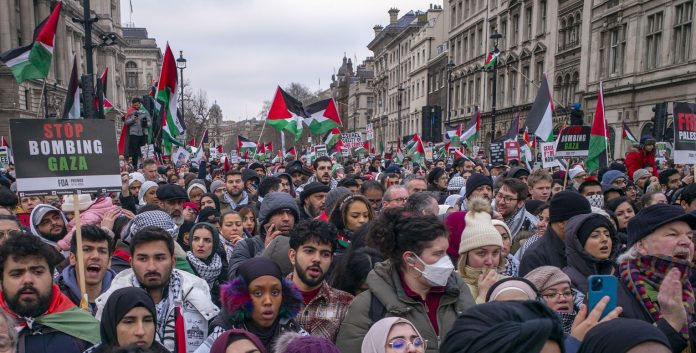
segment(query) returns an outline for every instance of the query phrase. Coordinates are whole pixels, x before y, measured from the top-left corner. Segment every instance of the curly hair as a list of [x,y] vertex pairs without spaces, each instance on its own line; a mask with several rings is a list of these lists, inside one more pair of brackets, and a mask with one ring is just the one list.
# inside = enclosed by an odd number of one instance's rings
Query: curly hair
[[406,251],[411,251],[420,256],[423,250],[427,247],[428,243],[440,237],[448,238],[448,233],[444,224],[438,217],[431,215],[415,215],[411,212],[406,211],[402,208],[388,208],[381,213],[373,222],[367,236],[367,241],[369,245],[379,250],[384,258],[391,260],[392,264],[400,266],[402,261],[400,256]]
[[[248,289],[248,284],[241,276],[237,276],[236,278],[220,286],[220,300],[226,321],[233,325],[245,323],[252,319],[253,305]],[[303,302],[303,296],[297,287],[289,279],[285,278],[281,281],[282,289],[282,301],[278,318],[294,318],[299,311]]]

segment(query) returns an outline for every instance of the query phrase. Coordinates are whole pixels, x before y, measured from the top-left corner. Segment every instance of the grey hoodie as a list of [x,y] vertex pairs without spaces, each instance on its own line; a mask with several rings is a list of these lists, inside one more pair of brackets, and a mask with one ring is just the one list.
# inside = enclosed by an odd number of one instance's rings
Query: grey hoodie
[[54,211],[58,212],[63,219],[65,228],[69,222],[61,210],[53,206],[46,204],[38,204],[32,211],[30,217],[30,230],[33,235],[37,236],[40,240],[49,245],[55,248],[58,248],[57,243],[52,241],[45,238],[41,235],[36,227],[40,222],[43,217],[49,212]]
[[565,229],[565,251],[567,258],[567,265],[563,270],[571,279],[572,286],[582,293],[587,293],[588,287],[587,277],[591,275],[604,275],[611,274],[614,267],[614,261],[617,255],[618,243],[615,230],[607,218],[606,223],[610,226],[609,230],[612,238],[611,254],[608,260],[600,260],[594,257],[586,251],[577,236],[577,232],[586,221],[593,217],[606,217],[602,215],[594,213],[589,214],[583,214],[572,217],[568,222]]

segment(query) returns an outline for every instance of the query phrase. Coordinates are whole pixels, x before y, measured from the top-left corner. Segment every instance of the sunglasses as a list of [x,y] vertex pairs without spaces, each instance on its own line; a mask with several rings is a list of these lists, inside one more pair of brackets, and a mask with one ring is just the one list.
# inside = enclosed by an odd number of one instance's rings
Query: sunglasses
[[397,338],[391,341],[388,345],[393,349],[399,351],[405,351],[409,344],[411,344],[417,349],[425,349],[425,342],[421,337],[416,337],[413,341],[409,341],[403,338]]

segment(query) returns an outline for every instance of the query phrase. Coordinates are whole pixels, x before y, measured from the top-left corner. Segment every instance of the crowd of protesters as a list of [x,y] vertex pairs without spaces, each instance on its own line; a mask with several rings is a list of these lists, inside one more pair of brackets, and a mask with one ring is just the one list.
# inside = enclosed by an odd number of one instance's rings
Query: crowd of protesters
[[[309,161],[289,159],[281,163],[254,160],[229,163],[206,159],[177,166],[146,159],[136,167],[123,158],[120,193],[71,196],[28,196],[18,192],[12,164],[0,176],[0,352],[41,353],[123,352],[190,353],[279,352],[410,353],[501,352],[689,352],[696,344],[696,273],[692,273],[696,219],[696,184],[688,166],[655,162],[655,141],[646,135],[635,150],[598,171],[588,171],[579,160],[565,170],[529,169],[513,160],[511,165],[491,164],[482,156],[425,162],[374,157],[362,161],[324,156]],[[616,292],[589,308],[590,275],[613,276],[618,281]],[[79,222],[82,249],[78,252],[76,227]],[[602,313],[611,300],[617,306]]]

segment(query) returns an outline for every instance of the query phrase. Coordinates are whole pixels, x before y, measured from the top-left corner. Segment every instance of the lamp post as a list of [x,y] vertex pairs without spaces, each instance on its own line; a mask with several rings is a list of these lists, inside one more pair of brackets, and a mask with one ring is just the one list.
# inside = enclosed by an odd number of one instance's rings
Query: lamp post
[[433,128],[434,130],[435,111],[435,107],[433,106],[431,106],[430,123],[430,141],[434,141],[434,133]]
[[451,116],[452,114],[450,104],[451,99],[452,81],[452,72],[455,66],[455,64],[451,58],[450,59],[446,66],[447,71],[448,75],[448,80],[447,101],[447,124],[449,127],[451,120]]
[[[497,86],[497,73],[498,61],[497,58],[494,62],[493,71],[493,81],[492,88],[493,92],[492,103],[492,110],[491,114],[492,118],[491,123],[491,141],[492,143],[495,139],[496,108]],[[496,31],[489,36],[493,41],[494,49],[493,53],[495,55],[499,53],[498,44],[499,39],[502,38],[502,34],[501,34]]]
[[181,87],[180,92],[181,106],[181,110],[182,118],[185,114],[184,105],[184,86],[183,71],[186,67],[187,61],[183,56],[183,51],[180,51],[180,57],[176,59],[177,67],[180,71],[180,85]]
[[401,139],[402,137],[401,121],[402,99],[402,91],[404,91],[400,83],[397,90],[398,91],[397,96],[397,126],[398,134],[397,139]]

